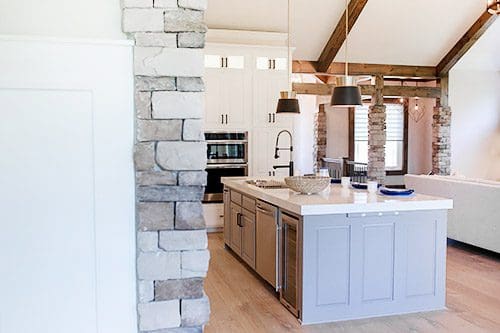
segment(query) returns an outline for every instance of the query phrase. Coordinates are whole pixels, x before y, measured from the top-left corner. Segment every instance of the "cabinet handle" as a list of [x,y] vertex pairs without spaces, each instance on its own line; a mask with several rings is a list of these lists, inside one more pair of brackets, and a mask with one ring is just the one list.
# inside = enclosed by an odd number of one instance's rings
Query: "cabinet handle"
[[273,172],[273,176],[276,176],[276,172],[274,170]]
[[268,122],[271,123],[271,113],[268,113]]
[[225,115],[221,114],[221,124],[224,124],[224,116]]
[[277,122],[276,121],[276,115],[274,112],[273,115],[272,113],[273,123]]
[[225,118],[225,123],[228,124],[228,116],[226,113]]
[[269,176],[271,176],[271,171],[267,172],[269,173]]
[[268,69],[272,69],[272,59],[269,59],[268,62],[269,62],[268,67]]
[[274,58],[272,61],[273,65],[272,69],[276,69],[276,62]]
[[272,217],[273,213],[274,212],[265,209],[258,205],[256,207],[257,211],[258,211],[266,215],[271,215]]

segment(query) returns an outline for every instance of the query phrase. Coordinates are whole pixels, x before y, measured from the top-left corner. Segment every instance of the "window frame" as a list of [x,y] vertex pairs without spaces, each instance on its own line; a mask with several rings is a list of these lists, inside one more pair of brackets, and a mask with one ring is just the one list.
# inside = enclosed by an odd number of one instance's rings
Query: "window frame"
[[[408,170],[408,112],[409,100],[408,98],[404,98],[402,103],[399,98],[395,99],[391,98],[384,98],[384,104],[403,104],[403,117],[404,121],[403,138],[403,153],[402,170],[386,170],[386,175],[391,176],[398,176],[407,174]],[[355,107],[350,107],[348,112],[349,116],[349,160],[353,161],[355,156],[354,127],[354,117]]]

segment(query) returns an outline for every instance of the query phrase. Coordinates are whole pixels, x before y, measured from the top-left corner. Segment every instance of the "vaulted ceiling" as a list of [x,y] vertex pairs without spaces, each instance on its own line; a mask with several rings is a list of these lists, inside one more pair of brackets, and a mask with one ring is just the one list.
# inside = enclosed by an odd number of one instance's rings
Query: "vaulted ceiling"
[[[350,62],[431,66],[435,66],[484,11],[486,2],[481,0],[369,0],[349,35],[349,58]],[[293,59],[308,60],[317,60],[344,11],[345,0],[292,0],[292,43],[296,48]],[[209,28],[283,32],[287,31],[287,0],[210,0],[206,18]],[[492,32],[484,36],[500,45],[499,22],[495,22],[490,29],[497,31],[496,35]],[[334,61],[343,61],[343,46],[338,53]],[[476,50],[477,54],[487,57],[491,50]],[[491,43],[484,43],[487,47],[491,47]]]

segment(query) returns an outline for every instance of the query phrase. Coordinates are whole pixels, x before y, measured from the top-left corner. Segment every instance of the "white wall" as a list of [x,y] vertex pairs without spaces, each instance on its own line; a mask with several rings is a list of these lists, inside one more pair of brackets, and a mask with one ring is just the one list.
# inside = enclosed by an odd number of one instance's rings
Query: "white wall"
[[303,174],[313,173],[313,166],[315,157],[313,155],[314,129],[314,119],[315,115],[318,111],[318,108],[316,96],[310,95],[298,95],[301,113],[298,117],[298,121],[295,122],[294,129],[295,134],[294,143],[295,155],[294,160],[295,164],[295,170]]
[[120,0],[26,0],[22,1],[0,0],[0,34],[49,36],[50,37],[88,38],[109,39],[124,39],[125,35],[121,31],[121,13]]
[[500,96],[499,92],[500,82],[500,71],[491,70],[455,69],[450,72],[449,91],[449,102],[452,109],[452,121],[451,134],[452,154],[451,167],[453,172],[469,177],[496,180],[500,180]]

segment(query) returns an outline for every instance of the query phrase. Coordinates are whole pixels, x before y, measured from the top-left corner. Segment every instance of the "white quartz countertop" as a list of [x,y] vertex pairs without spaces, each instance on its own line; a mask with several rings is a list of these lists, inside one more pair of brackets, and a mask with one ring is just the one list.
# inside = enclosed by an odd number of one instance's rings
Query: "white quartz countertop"
[[374,193],[370,194],[365,190],[343,189],[340,184],[331,184],[330,189],[320,194],[306,195],[300,194],[289,189],[263,189],[245,182],[253,178],[248,177],[244,178],[240,177],[226,177],[221,180],[224,185],[229,188],[267,202],[299,215],[316,215],[362,213],[393,212],[453,209],[453,200],[441,198],[416,193],[409,197],[387,196]]

